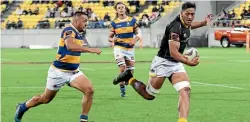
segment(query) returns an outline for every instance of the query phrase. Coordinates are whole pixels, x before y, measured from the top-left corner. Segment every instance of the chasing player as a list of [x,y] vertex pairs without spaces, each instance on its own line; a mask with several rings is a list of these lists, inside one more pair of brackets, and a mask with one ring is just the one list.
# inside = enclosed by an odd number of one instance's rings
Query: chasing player
[[80,116],[80,122],[88,121],[88,114],[90,110],[92,104],[93,94],[94,92],[93,87],[90,81],[79,69],[80,60],[80,56],[82,52],[95,53],[99,55],[101,52],[101,50],[96,48],[91,48],[83,47],[84,43],[85,37],[83,37],[81,33],[87,25],[88,18],[86,13],[80,12],[76,12],[73,17],[73,21],[70,25],[63,29],[59,43],[58,51],[56,56],[56,60],[54,61],[49,69],[47,79],[47,84],[44,93],[40,95],[35,96],[26,102],[17,105],[15,117],[14,116],[15,122],[20,122],[23,115],[27,110],[33,107],[37,106],[41,104],[48,104],[56,95],[58,91],[63,85],[67,84],[72,87],[77,89],[85,94],[82,101],[82,112]]
[[[117,18],[113,21],[111,23],[111,28],[109,36],[109,42],[113,43],[114,45],[114,56],[120,71],[120,73],[124,72],[126,69],[130,69],[132,71],[135,69],[134,66],[135,59],[134,46],[136,42],[140,39],[141,35],[139,28],[137,25],[136,19],[127,15],[128,13],[128,8],[122,2],[118,2],[114,7],[116,11],[117,15]],[[121,97],[125,97],[126,92],[125,91],[125,86],[124,82],[121,82],[120,85]]]
[[179,94],[179,100],[178,105],[179,117],[178,122],[187,122],[188,114],[189,110],[190,94],[191,87],[189,78],[184,68],[183,63],[190,66],[195,66],[199,64],[198,56],[191,61],[190,61],[182,55],[185,48],[188,40],[190,36],[190,29],[198,28],[206,25],[211,19],[211,15],[208,15],[203,22],[193,22],[195,15],[196,5],[193,3],[187,2],[183,4],[181,14],[178,16],[166,27],[165,34],[161,42],[161,45],[159,50],[157,56],[155,56],[152,62],[150,72],[150,78],[147,85],[140,81],[134,78],[131,71],[127,70],[119,75],[116,79],[114,79],[113,83],[116,84],[122,81],[126,81],[126,84],[130,84],[136,91],[139,94],[144,98],[148,100],[153,100],[161,87],[165,79],[168,78],[171,82],[173,86]]

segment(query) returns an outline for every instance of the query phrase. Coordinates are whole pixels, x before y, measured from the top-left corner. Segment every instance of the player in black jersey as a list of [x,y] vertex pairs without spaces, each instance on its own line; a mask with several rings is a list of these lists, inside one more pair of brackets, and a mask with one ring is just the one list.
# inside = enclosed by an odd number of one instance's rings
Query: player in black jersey
[[190,61],[182,55],[183,52],[187,44],[187,42],[190,36],[190,30],[204,26],[211,20],[211,15],[207,16],[204,21],[200,22],[193,22],[195,16],[196,4],[189,2],[187,2],[182,5],[182,11],[180,15],[179,15],[166,27],[165,34],[161,42],[161,45],[159,50],[157,56],[155,56],[152,62],[150,72],[150,78],[147,86],[142,82],[135,79],[132,74],[130,70],[127,70],[118,76],[114,79],[113,84],[117,84],[122,81],[126,81],[126,83],[131,85],[136,91],[139,94],[144,98],[148,100],[153,100],[161,87],[166,78],[170,80],[173,86],[179,94],[179,102],[178,106],[179,116],[178,122],[187,122],[189,108],[190,94],[191,87],[189,82],[189,78],[184,68],[183,64],[191,66],[195,66],[199,64],[199,58],[197,57]]

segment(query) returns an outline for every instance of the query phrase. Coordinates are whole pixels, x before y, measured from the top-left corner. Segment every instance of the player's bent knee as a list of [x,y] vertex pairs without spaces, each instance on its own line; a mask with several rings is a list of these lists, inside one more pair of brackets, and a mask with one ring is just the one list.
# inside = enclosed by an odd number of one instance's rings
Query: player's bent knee
[[190,87],[185,87],[184,86],[183,91],[188,92],[192,91],[191,90]]
[[126,67],[124,63],[123,65],[119,65],[120,72],[124,72],[126,69]]
[[190,93],[191,89],[187,87],[184,88],[179,91],[179,95],[183,98],[190,98]]
[[86,88],[84,94],[85,92],[85,95],[89,96],[93,96],[94,92],[94,91],[93,87],[88,87]]
[[153,96],[157,95],[159,93],[159,89],[156,89],[149,83],[146,88],[147,93]]
[[173,85],[173,86],[176,90],[178,92],[182,90],[185,91],[189,92],[191,89],[190,83],[187,81],[183,81],[179,82]]

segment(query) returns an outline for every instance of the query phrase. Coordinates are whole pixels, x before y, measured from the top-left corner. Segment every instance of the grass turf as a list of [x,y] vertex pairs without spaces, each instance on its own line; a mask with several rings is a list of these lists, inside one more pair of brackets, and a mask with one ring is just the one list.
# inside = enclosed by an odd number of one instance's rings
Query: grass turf
[[[191,67],[185,66],[192,82],[191,106],[189,118],[189,122],[250,122],[249,112],[250,104],[250,80],[249,76],[250,62],[250,53],[246,53],[244,48],[198,48],[201,58],[200,64],[196,67]],[[81,55],[81,69],[88,77],[92,82],[95,88],[94,101],[91,111],[89,114],[89,119],[98,122],[173,122],[177,121],[177,105],[178,95],[167,80],[162,88],[160,93],[154,101],[147,101],[141,98],[131,87],[127,87],[127,98],[120,98],[119,94],[119,86],[112,85],[112,80],[118,73],[118,69],[115,63],[84,63],[84,61],[92,62],[99,61],[114,61],[112,49],[104,48],[102,55],[88,54]],[[1,61],[2,61],[1,73],[2,77],[2,85],[1,89],[2,93],[2,113],[1,117],[3,122],[9,122],[13,121],[13,117],[15,110],[15,105],[19,102],[23,102],[29,99],[34,95],[43,93],[46,82],[46,75],[51,62],[54,60],[56,50],[39,50],[17,49],[1,49],[2,53]],[[45,121],[49,122],[62,121],[60,122],[78,121],[81,110],[81,105],[82,93],[65,85],[59,92],[53,101],[49,104],[40,106],[29,110],[23,117],[23,122],[41,122]],[[148,48],[141,49],[143,50],[136,49],[136,64],[135,77],[147,83],[150,64],[158,49]],[[44,62],[40,64],[4,64],[7,62]],[[149,61],[142,63],[138,61]]]

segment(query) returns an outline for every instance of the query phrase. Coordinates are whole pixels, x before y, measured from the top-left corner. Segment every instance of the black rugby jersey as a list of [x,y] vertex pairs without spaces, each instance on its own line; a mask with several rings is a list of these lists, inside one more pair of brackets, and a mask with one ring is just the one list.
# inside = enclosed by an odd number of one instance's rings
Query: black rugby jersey
[[169,41],[171,40],[178,41],[180,42],[180,46],[179,51],[181,54],[183,53],[185,48],[186,48],[187,43],[190,36],[190,27],[185,26],[183,21],[179,14],[169,25],[167,25],[164,36],[161,41],[160,49],[159,50],[157,56],[161,57],[174,62],[179,62],[172,57],[170,55]]

